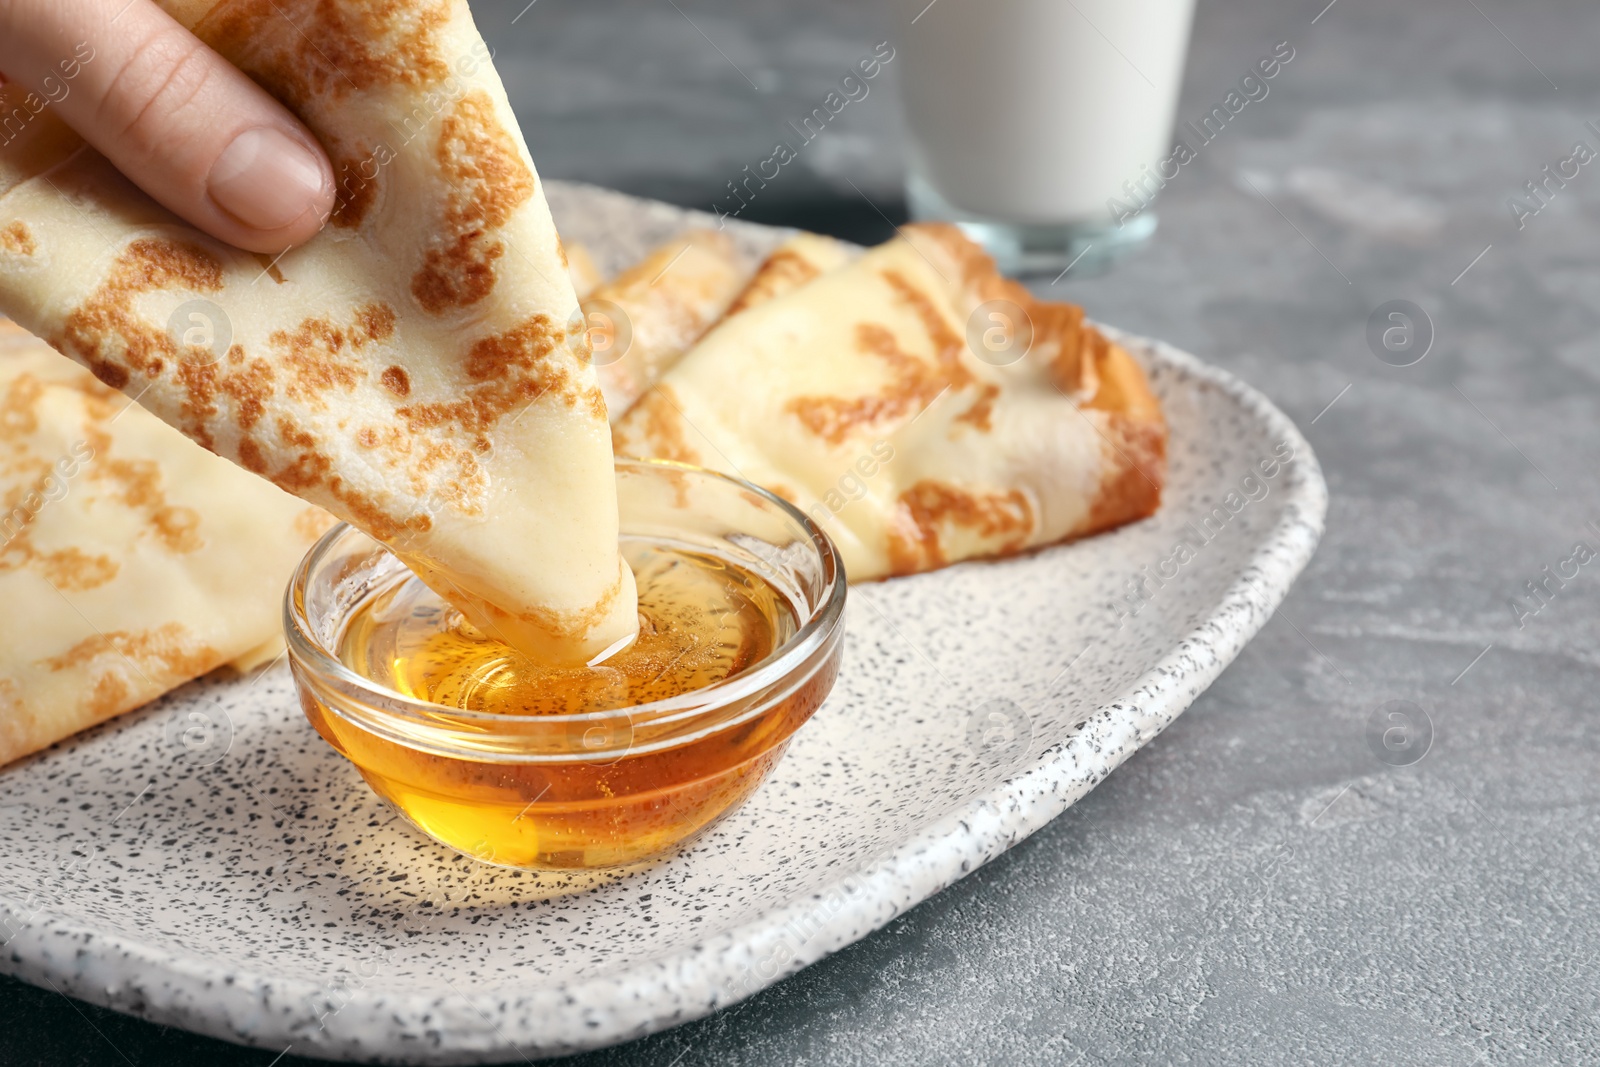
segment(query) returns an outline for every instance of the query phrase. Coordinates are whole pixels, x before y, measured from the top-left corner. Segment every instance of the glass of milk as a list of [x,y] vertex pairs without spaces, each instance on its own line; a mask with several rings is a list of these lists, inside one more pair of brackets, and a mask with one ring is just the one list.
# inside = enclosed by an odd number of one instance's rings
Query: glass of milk
[[1171,149],[1170,140],[1192,20],[1193,0],[932,0],[891,0],[911,149],[908,200],[913,217],[957,222],[1010,272],[1064,271],[1070,264],[1083,274],[1102,269],[1118,255],[1150,238],[1157,221],[1147,205],[1163,183],[1154,170]]

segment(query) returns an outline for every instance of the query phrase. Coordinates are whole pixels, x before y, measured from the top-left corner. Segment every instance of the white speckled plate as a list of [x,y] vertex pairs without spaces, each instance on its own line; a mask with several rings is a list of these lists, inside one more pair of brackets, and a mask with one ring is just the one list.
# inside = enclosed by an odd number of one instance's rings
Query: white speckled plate
[[[753,801],[685,853],[629,877],[545,878],[477,866],[422,838],[386,808],[304,722],[281,664],[250,680],[207,679],[0,773],[0,819],[7,859],[0,873],[0,969],[97,1003],[230,1040],[313,1056],[440,1065],[552,1055],[634,1038],[714,1011],[860,938],[1014,844],[1063,811],[1187,707],[1263,624],[1316,547],[1327,491],[1311,450],[1283,413],[1241,382],[1159,342],[1122,338],[1150,372],[1172,426],[1171,488],[1157,518],[1098,538],[1004,562],[973,564],[851,591],[844,670],[836,690]],[[561,228],[612,269],[688,221],[690,213],[594,190],[551,186]],[[752,252],[771,244],[779,232],[741,226]]]

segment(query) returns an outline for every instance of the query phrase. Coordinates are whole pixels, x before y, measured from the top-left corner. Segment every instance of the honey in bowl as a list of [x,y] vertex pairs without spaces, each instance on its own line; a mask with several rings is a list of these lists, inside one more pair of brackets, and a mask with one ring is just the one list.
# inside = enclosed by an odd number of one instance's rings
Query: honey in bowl
[[[547,717],[610,711],[671,699],[735,677],[765,660],[799,629],[794,608],[772,585],[752,571],[702,551],[625,539],[622,550],[638,581],[641,626],[638,639],[596,666],[564,669],[542,665],[478,630],[411,574],[401,571],[354,610],[339,646],[338,658],[358,674],[401,695],[447,708],[500,715]],[[319,713],[311,720],[327,738],[356,762],[371,785],[425,831],[484,861],[515,866],[600,866],[626,862],[678,843],[744,798],[775,758],[773,741],[790,733],[814,710],[800,693],[740,725],[669,753],[633,756],[628,723],[575,720],[566,732],[583,761],[561,765],[505,766],[424,754]]]
[[338,658],[358,674],[408,697],[459,709],[513,715],[575,714],[626,708],[675,697],[732,677],[765,660],[799,628],[794,608],[772,585],[752,571],[705,552],[625,538],[621,551],[635,574],[639,595],[640,630],[636,639],[595,666],[564,669],[541,664],[482,632],[414,577],[371,597],[354,612],[338,649]]
[[[538,663],[476,629],[382,548],[349,528],[332,532],[309,554],[289,592],[290,653],[305,712],[322,737],[355,764],[371,787],[429,835],[484,862],[523,868],[585,868],[629,864],[673,849],[743,803],[782,756],[790,738],[821,704],[838,672],[844,580],[825,538],[784,504],[764,495],[733,502],[733,515],[749,526],[765,520],[738,509],[778,512],[758,537],[741,535],[714,498],[743,483],[698,470],[692,492],[651,493],[658,465],[618,461],[624,556],[635,571],[640,597],[640,636],[593,667],[557,668]],[[667,537],[663,518],[685,527],[686,538]],[[647,533],[628,530],[629,500]]]

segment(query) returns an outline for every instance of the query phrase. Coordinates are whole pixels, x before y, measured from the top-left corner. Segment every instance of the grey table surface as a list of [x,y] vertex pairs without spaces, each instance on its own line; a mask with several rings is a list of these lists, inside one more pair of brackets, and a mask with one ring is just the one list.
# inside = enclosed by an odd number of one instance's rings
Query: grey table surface
[[[1318,452],[1333,491],[1326,540],[1281,612],[1194,707],[1065,817],[880,932],[729,1011],[645,1040],[572,1060],[581,1065],[1239,1063],[1532,1064],[1600,1062],[1600,849],[1598,563],[1565,565],[1578,541],[1600,549],[1600,288],[1600,175],[1585,167],[1519,228],[1507,200],[1583,142],[1598,150],[1600,8],[1574,0],[1334,0],[1200,0],[1180,117],[1199,117],[1280,40],[1296,49],[1292,63],[1165,191],[1155,243],[1105,277],[1038,284],[1114,324],[1169,340],[1246,377],[1297,419]],[[910,33],[876,5],[839,0],[512,0],[476,4],[542,171],[704,207],[876,42]],[[903,213],[900,121],[891,65],[868,99],[852,106],[744,216],[879,240]],[[274,1057],[146,1024],[7,980],[0,984],[0,1063],[271,1064]],[[1425,360],[1401,369],[1375,359],[1366,338],[1370,313],[1393,298],[1420,304],[1436,333]],[[1386,763],[1374,753],[1375,714],[1402,700],[1428,736]],[[1535,613],[1526,592],[1548,567],[1571,574]]]

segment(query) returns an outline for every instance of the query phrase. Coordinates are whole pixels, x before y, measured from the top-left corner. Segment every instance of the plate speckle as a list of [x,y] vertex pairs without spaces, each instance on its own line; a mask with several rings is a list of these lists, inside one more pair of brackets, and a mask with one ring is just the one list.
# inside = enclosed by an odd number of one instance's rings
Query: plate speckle
[[[715,1011],[856,940],[1010,847],[1071,805],[1189,705],[1265,622],[1316,547],[1327,491],[1311,449],[1282,412],[1234,378],[1162,343],[1121,337],[1150,373],[1172,427],[1170,491],[1157,517],[1098,538],[996,563],[971,564],[851,590],[844,670],[833,694],[753,801],[681,855],[627,874],[540,876],[481,867],[425,839],[379,802],[303,720],[282,664],[249,679],[207,679],[0,772],[0,821],[9,852],[0,879],[0,970],[97,1003],[242,1043],[311,1056],[435,1064],[553,1055],[630,1039]],[[607,192],[552,183],[548,192],[562,229],[612,269],[700,215]],[[731,229],[754,256],[782,232],[742,224]]]

